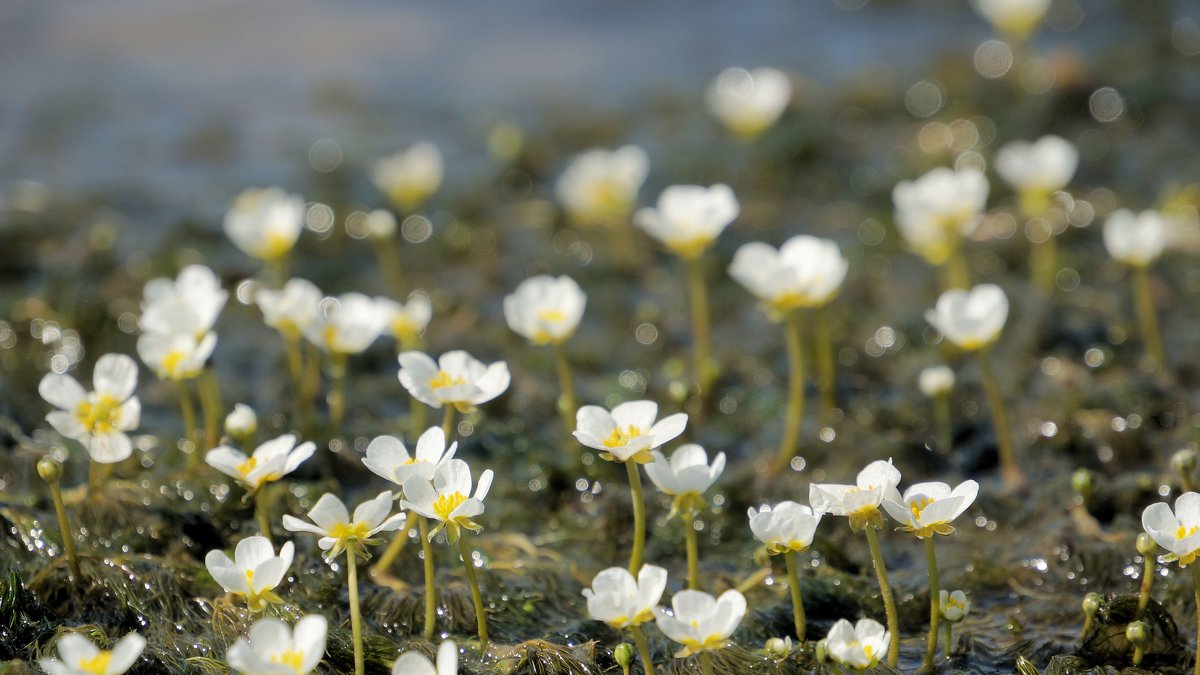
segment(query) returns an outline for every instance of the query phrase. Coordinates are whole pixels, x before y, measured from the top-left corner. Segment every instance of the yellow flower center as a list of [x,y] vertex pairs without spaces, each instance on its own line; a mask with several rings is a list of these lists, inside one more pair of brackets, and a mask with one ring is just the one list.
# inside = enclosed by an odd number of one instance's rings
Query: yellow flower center
[[707,235],[703,235],[687,239],[678,239],[666,242],[667,247],[682,258],[689,260],[694,259],[707,250],[713,241],[713,237]]
[[323,338],[327,348],[331,351],[335,351],[335,344],[337,340],[337,327],[331,323],[324,326],[323,333]]
[[441,494],[433,504],[433,510],[440,520],[446,521],[450,520],[451,515],[467,498],[465,495],[457,491],[451,494]]
[[418,332],[414,323],[402,314],[398,313],[393,320],[391,324],[391,331],[394,338],[404,343],[409,342],[416,337]]
[[111,652],[107,651],[101,651],[91,658],[80,660],[78,664],[79,670],[90,675],[105,675],[108,669],[109,663],[111,659]]
[[75,414],[80,423],[92,433],[107,433],[113,431],[120,420],[120,412],[121,402],[109,394],[100,394],[94,402],[87,400],[82,401],[77,405]]
[[874,649],[873,645],[863,645],[863,650],[868,659],[874,660]]
[[270,662],[276,664],[285,665],[291,668],[294,672],[298,673],[302,672],[301,670],[305,654],[302,652],[288,650],[281,653],[270,656]]
[[1196,526],[1186,527],[1181,525],[1176,532],[1176,540],[1182,540],[1196,533],[1200,527]]
[[367,538],[369,530],[365,523],[338,523],[329,532],[329,536],[334,538],[342,542],[349,542],[362,540]]
[[443,370],[439,370],[436,376],[429,381],[430,388],[436,389],[465,384],[467,379],[462,376],[453,376]]
[[176,372],[179,366],[186,356],[184,352],[175,350],[170,352],[163,357],[162,362],[163,370],[169,378],[175,378],[183,374]]
[[274,260],[280,258],[292,248],[294,241],[288,236],[275,230],[267,233],[264,240],[257,250],[257,257],[267,260]]
[[238,473],[244,478],[248,476],[256,467],[257,461],[255,457],[251,456],[237,466]]
[[566,314],[561,309],[554,308],[550,309],[545,309],[538,312],[537,316],[540,320],[552,323],[558,323],[566,320]]
[[914,520],[919,521],[923,510],[935,501],[931,498],[926,497],[914,501],[910,503],[910,510]]
[[624,431],[619,428],[614,428],[610,435],[602,443],[609,448],[615,448],[625,446],[631,441],[643,435],[641,429],[631,424]]

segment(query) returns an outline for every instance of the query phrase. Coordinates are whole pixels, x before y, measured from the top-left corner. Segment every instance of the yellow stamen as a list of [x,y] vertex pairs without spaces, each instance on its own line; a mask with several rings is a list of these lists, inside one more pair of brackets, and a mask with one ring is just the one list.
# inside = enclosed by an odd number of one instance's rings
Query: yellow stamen
[[439,519],[444,521],[448,521],[452,513],[463,503],[467,500],[467,496],[459,492],[455,492],[451,494],[441,494],[433,504],[433,510]]
[[301,670],[305,654],[302,652],[288,650],[270,657],[270,662],[276,664],[285,665],[289,667],[297,673],[303,672]]
[[641,436],[642,432],[639,428],[633,425],[629,425],[627,429],[623,431],[618,427],[613,430],[609,436],[603,442],[606,448],[615,448],[625,446],[631,441]]
[[82,401],[76,406],[75,414],[80,423],[92,433],[107,433],[113,431],[120,420],[120,414],[121,402],[109,394],[100,394],[94,402],[87,400]]
[[237,466],[237,471],[243,478],[248,476],[256,467],[257,461],[255,457],[251,456]]
[[329,532],[329,536],[339,540],[344,543],[354,541],[359,541],[367,538],[369,530],[365,523],[338,523]]
[[1178,529],[1175,536],[1177,540],[1182,540],[1196,533],[1200,527],[1196,526],[1186,527],[1181,525]]
[[111,652],[107,651],[101,651],[91,658],[79,661],[78,666],[79,670],[90,675],[106,675],[108,668],[111,658]]
[[274,260],[280,258],[292,248],[294,244],[294,240],[287,236],[281,233],[272,231],[268,233],[257,251],[257,257],[267,260]]
[[439,370],[436,376],[429,381],[430,388],[436,389],[465,384],[467,379],[462,376],[453,376],[443,370]]

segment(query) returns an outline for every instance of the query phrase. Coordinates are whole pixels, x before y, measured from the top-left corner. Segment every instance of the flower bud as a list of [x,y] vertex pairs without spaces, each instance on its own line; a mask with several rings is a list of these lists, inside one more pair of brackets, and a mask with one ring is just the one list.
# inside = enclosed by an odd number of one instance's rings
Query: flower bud
[[1086,594],[1082,602],[1082,608],[1085,614],[1089,619],[1095,616],[1100,607],[1102,600],[1101,596],[1096,592]]
[[37,472],[42,479],[49,484],[56,485],[61,478],[62,472],[62,465],[52,457],[46,456],[40,459],[37,463]]
[[226,416],[224,424],[226,433],[232,438],[241,443],[247,443],[257,431],[257,419],[255,411],[246,405],[240,403],[235,405],[234,409]]
[[1138,535],[1136,542],[1136,548],[1141,555],[1148,557],[1152,555],[1157,551],[1158,547],[1151,536],[1147,533],[1143,532]]
[[1086,502],[1090,499],[1094,492],[1095,482],[1095,478],[1093,472],[1085,468],[1080,468],[1073,473],[1071,482],[1073,490]]
[[815,655],[818,663],[823,664],[827,662],[829,658],[829,651],[828,646],[825,640],[819,640],[815,646]]
[[620,643],[614,650],[614,658],[618,664],[624,669],[628,670],[631,666],[633,662],[635,654],[635,650],[634,646],[628,643]]
[[1196,450],[1191,448],[1185,448],[1174,453],[1170,461],[1171,467],[1178,475],[1190,477],[1195,471],[1197,467],[1197,460],[1198,454]]
[[1149,637],[1148,625],[1144,622],[1139,620],[1128,623],[1125,633],[1127,640],[1136,647],[1144,649]]
[[791,652],[792,644],[790,638],[769,638],[765,645],[765,651],[773,658],[779,660],[783,660],[787,659]]

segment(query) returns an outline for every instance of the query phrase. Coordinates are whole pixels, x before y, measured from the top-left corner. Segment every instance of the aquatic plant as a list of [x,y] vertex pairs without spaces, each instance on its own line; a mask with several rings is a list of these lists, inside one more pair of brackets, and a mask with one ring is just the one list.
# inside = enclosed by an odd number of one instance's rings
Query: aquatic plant
[[938,599],[938,605],[944,627],[944,657],[950,659],[952,651],[952,632],[954,624],[962,622],[970,612],[971,602],[963,590],[956,590],[949,592],[944,589],[940,589]]
[[806,643],[807,623],[801,593],[795,554],[807,550],[812,544],[821,515],[813,512],[812,508],[790,501],[784,501],[773,506],[764,504],[757,510],[753,507],[748,510],[749,524],[754,536],[763,543],[770,555],[783,555],[786,566],[791,597],[796,635],[802,646]]
[[225,417],[224,426],[225,433],[236,443],[243,447],[249,446],[253,441],[258,429],[258,420],[256,412],[249,406],[238,402]]
[[954,170],[939,166],[914,181],[902,181],[895,186],[892,195],[897,226],[909,247],[941,271],[941,285],[944,290],[968,287],[970,283],[967,267],[961,251],[964,239],[975,233],[986,205],[989,189],[987,179],[980,171],[972,169]]
[[628,570],[618,567],[605,569],[596,575],[591,586],[582,592],[587,601],[588,615],[591,619],[604,622],[618,630],[629,629],[641,657],[644,671],[649,675],[655,672],[649,645],[641,625],[655,620],[655,612],[666,586],[668,574],[664,568],[647,564],[640,567],[636,580]]
[[1030,227],[1030,236],[1034,239],[1030,263],[1032,280],[1039,289],[1047,293],[1053,291],[1055,276],[1058,271],[1056,234],[1045,218],[1051,208],[1053,194],[1065,188],[1071,180],[1078,165],[1079,156],[1075,146],[1059,136],[1047,135],[1034,142],[1016,141],[1006,144],[995,154],[994,165],[997,173],[1016,192],[1021,213],[1028,219],[1043,219],[1037,233]]
[[869,618],[863,618],[853,625],[847,620],[841,619],[836,622],[823,642],[830,658],[839,664],[862,670],[872,668],[878,664],[884,651],[894,642],[894,637],[884,626]]
[[695,522],[701,511],[708,507],[703,495],[723,472],[725,465],[725,453],[717,453],[710,466],[707,454],[702,446],[695,444],[686,444],[677,448],[669,460],[658,450],[652,450],[653,461],[645,465],[646,474],[660,491],[674,498],[669,517],[679,517],[684,529],[688,572],[687,579],[689,589],[699,589],[698,545]]
[[1136,214],[1128,209],[1117,209],[1106,218],[1103,231],[1104,243],[1110,255],[1131,268],[1134,300],[1138,321],[1140,335],[1151,369],[1158,370],[1164,366],[1165,358],[1149,276],[1149,268],[1163,253],[1167,245],[1167,224],[1162,215],[1154,211],[1145,211]]
[[254,501],[256,515],[262,536],[269,538],[271,534],[267,500],[264,496],[266,486],[293,472],[306,460],[314,454],[316,447],[313,442],[298,443],[295,435],[287,434],[259,445],[249,456],[240,450],[229,446],[220,446],[208,451],[204,458],[208,465],[233,479],[245,489],[248,497]]
[[775,124],[783,114],[791,100],[793,86],[787,75],[778,69],[767,67],[759,67],[749,71],[741,68],[729,68],[721,72],[706,90],[706,99],[710,112],[735,135],[746,140],[754,139]]
[[940,450],[947,453],[952,451],[952,425],[950,413],[949,396],[955,386],[956,378],[953,369],[945,365],[929,366],[921,370],[918,376],[918,388],[922,394],[931,399],[933,405],[936,434]]
[[271,618],[261,618],[251,626],[248,639],[240,638],[229,648],[226,659],[230,668],[246,675],[257,675],[265,673],[277,673],[291,675],[307,675],[315,670],[325,654],[328,622],[325,617],[318,615],[307,615],[300,618],[292,629],[284,622]]
[[442,642],[437,651],[436,665],[423,655],[415,652],[402,653],[393,666],[391,671],[392,675],[458,675],[458,651],[455,642],[450,639]]
[[94,645],[90,640],[79,633],[71,632],[63,635],[57,640],[58,659],[51,658],[39,660],[39,665],[50,675],[121,675],[133,667],[140,657],[146,645],[146,640],[136,632],[129,633],[115,644],[111,650],[103,650]]
[[230,594],[243,597],[248,608],[254,612],[263,611],[269,604],[282,603],[281,599],[273,590],[282,580],[293,562],[294,550],[293,542],[287,542],[282,545],[277,556],[269,538],[262,536],[252,536],[237,542],[232,560],[225,552],[218,550],[210,551],[205,558],[205,565],[212,577]]
[[723,649],[728,646],[731,636],[741,622],[746,612],[746,599],[738,590],[726,591],[716,598],[704,592],[693,590],[685,590],[677,593],[672,597],[670,610],[660,607],[656,608],[657,626],[668,638],[684,647],[674,655],[681,659],[697,654],[702,675],[714,675],[710,652]]
[[322,301],[313,321],[308,324],[304,333],[308,340],[326,354],[328,371],[331,381],[331,390],[328,395],[330,426],[335,434],[340,429],[345,410],[345,386],[347,361],[349,356],[363,352],[380,336],[386,325],[387,316],[371,298],[361,293],[346,293],[334,298],[328,298]]
[[224,231],[231,241],[247,255],[264,261],[282,277],[286,269],[286,258],[294,247],[303,229],[305,202],[301,196],[287,193],[283,188],[246,189],[236,197],[224,217]]
[[464,351],[458,350],[445,353],[436,361],[422,352],[406,351],[399,355],[400,370],[398,375],[400,382],[412,397],[431,407],[444,410],[442,429],[447,439],[452,438],[455,412],[472,413],[477,406],[495,399],[508,389],[511,377],[507,364],[502,361],[485,364]]
[[382,158],[375,162],[370,171],[370,179],[401,213],[409,213],[419,207],[435,193],[441,185],[444,173],[444,160],[437,146],[427,141],[420,141],[404,150]]
[[592,148],[572,157],[555,184],[555,196],[571,221],[582,226],[603,226],[617,238],[622,253],[629,254],[632,247],[629,237],[630,217],[637,202],[638,193],[645,181],[649,168],[649,158],[643,149],[634,145],[625,145],[615,150]]

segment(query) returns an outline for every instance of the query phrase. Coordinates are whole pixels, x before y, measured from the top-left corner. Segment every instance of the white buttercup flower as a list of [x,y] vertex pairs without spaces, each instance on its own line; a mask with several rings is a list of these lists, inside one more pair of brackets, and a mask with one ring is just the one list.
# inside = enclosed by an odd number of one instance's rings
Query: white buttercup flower
[[227,235],[237,247],[250,256],[264,260],[277,260],[292,250],[304,226],[305,201],[298,195],[290,195],[281,188],[247,189],[235,199],[224,220],[224,228]]
[[513,293],[504,298],[503,306],[505,318],[510,329],[537,345],[562,344],[574,334],[582,317],[586,304],[586,295],[575,281],[566,276],[554,277],[540,275],[522,281]]
[[972,3],[980,14],[998,30],[1018,40],[1026,38],[1039,24],[1049,8],[1052,0],[972,0]]
[[837,244],[831,240],[799,235],[788,240],[777,250],[769,245],[755,242],[741,246],[736,253],[729,270],[731,276],[763,302],[769,314],[778,318],[797,308],[821,306],[827,303],[837,294],[846,276],[848,265]]
[[953,390],[956,382],[956,377],[953,369],[945,365],[938,365],[925,368],[920,372],[918,379],[918,389],[926,396],[932,398],[948,394]]
[[405,652],[395,662],[391,671],[391,675],[458,675],[458,652],[456,644],[451,640],[446,640],[441,643],[438,650],[436,660],[436,666],[424,656],[416,652]]
[[281,290],[261,289],[255,294],[255,301],[262,312],[266,323],[277,330],[288,339],[297,339],[317,321],[323,294],[315,285],[305,279],[293,278],[286,283]]
[[655,610],[665,589],[668,574],[664,568],[648,564],[641,567],[636,580],[626,568],[614,567],[603,570],[594,577],[591,587],[583,589],[583,595],[587,600],[588,614],[591,619],[604,622],[617,629],[638,625],[655,620]]
[[479,405],[494,399],[508,389],[511,377],[506,363],[501,361],[486,365],[463,351],[458,350],[444,353],[436,362],[423,352],[409,351],[399,354],[399,381],[413,397],[435,408],[452,405],[460,411],[467,412]]
[[1166,503],[1156,503],[1147,507],[1142,514],[1142,523],[1145,530],[1158,545],[1167,550],[1169,554],[1159,557],[1160,562],[1178,561],[1181,567],[1192,564],[1200,554],[1200,494],[1193,492],[1185,492],[1176,499],[1174,512]]
[[148,281],[143,290],[142,315],[139,320],[139,328],[144,333],[170,334],[183,333],[191,334],[199,341],[212,329],[228,298],[228,292],[223,289],[220,280],[209,268],[202,265],[189,265],[180,271],[176,279],[158,278]]
[[639,191],[646,178],[649,167],[649,159],[644,150],[634,145],[627,145],[615,150],[593,148],[574,157],[556,183],[555,193],[571,220],[582,225],[609,224],[623,226],[636,204]]
[[888,650],[890,642],[890,633],[875,620],[863,618],[853,625],[845,619],[838,620],[831,629],[825,641],[830,657],[839,664],[852,667],[858,670],[864,670],[875,666]]
[[685,646],[682,650],[676,653],[676,657],[683,658],[699,652],[722,649],[729,644],[730,638],[746,613],[746,601],[743,595],[735,590],[726,591],[718,598],[700,591],[685,590],[677,593],[672,597],[672,612],[660,607],[656,609],[658,627],[670,639]]
[[979,487],[977,481],[969,480],[952,489],[947,483],[929,482],[914,484],[905,491],[901,499],[888,498],[882,505],[889,515],[901,525],[901,530],[915,534],[919,538],[926,539],[936,534],[951,535],[955,528],[949,524],[962,514],[976,499]]
[[92,460],[99,463],[112,463],[124,460],[132,454],[132,444],[126,433],[136,428],[140,420],[140,401],[134,394],[137,384],[138,365],[129,357],[121,354],[105,354],[97,360],[93,374],[93,391],[89,393],[72,377],[64,374],[48,374],[40,381],[38,389],[42,398],[58,409],[45,416],[48,423],[62,435],[80,442],[88,452]]
[[417,142],[406,150],[383,158],[377,161],[370,172],[371,179],[396,207],[405,212],[409,212],[418,207],[437,191],[442,182],[444,170],[442,154],[436,146],[429,142]]
[[281,598],[272,591],[282,581],[293,561],[294,547],[291,542],[283,543],[277,556],[270,540],[263,536],[251,536],[238,542],[232,559],[221,550],[209,551],[204,561],[211,576],[228,592],[245,598],[248,608],[252,611],[262,611],[269,604],[282,602]]
[[375,240],[388,240],[393,238],[397,229],[397,220],[395,215],[390,211],[383,209],[376,209],[366,214],[366,228],[367,236]]
[[761,67],[750,71],[740,68],[728,68],[717,77],[706,91],[709,110],[728,128],[737,135],[748,138],[755,137],[777,122],[790,102],[793,84],[786,74],[774,68]]
[[402,487],[410,476],[418,476],[426,481],[432,481],[436,469],[452,459],[457,449],[457,442],[453,442],[447,449],[445,435],[441,427],[430,427],[418,439],[414,453],[410,455],[402,440],[393,436],[380,436],[371,441],[367,448],[363,463],[370,471],[395,484]]
[[258,425],[256,412],[250,407],[241,403],[236,403],[234,409],[225,417],[224,427],[227,434],[235,439],[243,440],[252,438],[257,431]]
[[900,181],[893,190],[896,222],[901,233],[910,247],[936,265],[944,263],[952,253],[961,237],[971,235],[975,230],[986,205],[989,188],[986,177],[979,170],[971,169],[957,171],[939,166],[914,181]]
[[322,302],[314,320],[306,329],[305,334],[309,341],[331,355],[340,356],[359,353],[367,349],[381,334],[388,319],[386,311],[378,306],[373,299],[360,293],[347,293],[334,298],[328,298]]
[[307,675],[316,669],[324,655],[327,637],[327,619],[319,615],[305,615],[298,621],[293,630],[281,621],[271,618],[260,619],[251,626],[248,640],[239,637],[228,651],[227,662],[232,669],[246,675]]
[[1023,209],[1028,216],[1039,216],[1048,207],[1051,194],[1065,188],[1072,179],[1078,164],[1078,152],[1073,145],[1059,136],[1047,135],[1034,142],[1017,141],[1009,143],[998,151],[994,163],[997,172],[1005,182],[1018,192]]
[[869,525],[878,528],[882,527],[882,517],[879,506],[887,499],[899,500],[900,496],[897,488],[902,476],[889,460],[873,461],[858,474],[855,485],[811,483],[809,501],[814,513],[848,517],[853,530],[860,531]]
[[740,208],[732,190],[727,185],[718,184],[708,188],[694,185],[678,185],[669,187],[662,192],[658,199],[657,208],[642,208],[635,215],[635,223],[673,252],[685,259],[694,259],[710,248],[720,234],[739,214]]
[[81,634],[72,632],[64,635],[57,641],[58,659],[42,659],[37,663],[49,675],[121,675],[130,669],[138,660],[146,645],[146,640],[136,632],[131,632],[119,641],[111,651],[99,649]]
[[659,407],[653,401],[633,401],[620,404],[610,412],[598,406],[583,406],[577,411],[575,437],[582,445],[602,451],[601,458],[622,462],[632,459],[642,465],[653,460],[650,451],[678,437],[685,429],[688,417],[686,413],[676,413],[656,422]]
[[764,505],[757,510],[752,507],[748,510],[749,524],[753,535],[765,545],[769,553],[773,555],[791,552],[802,552],[810,547],[822,516],[807,506],[791,501],[784,501],[774,506]]
[[307,532],[319,535],[318,545],[325,553],[325,561],[331,561],[349,547],[355,547],[351,554],[357,554],[363,546],[377,543],[370,537],[381,532],[394,531],[403,525],[406,516],[402,513],[389,516],[393,499],[393,492],[385,491],[374,498],[360,504],[355,510],[352,519],[343,501],[331,494],[325,493],[307,514],[314,525],[289,515],[283,515],[283,526],[291,532]]
[[407,302],[403,303],[388,298],[380,297],[375,298],[376,305],[384,313],[386,330],[400,345],[410,345],[417,341],[425,332],[432,318],[432,306],[427,295],[419,291],[415,291],[408,296]]
[[1147,267],[1156,261],[1165,250],[1168,239],[1168,222],[1159,212],[1148,210],[1136,214],[1128,209],[1118,209],[1107,217],[1104,225],[1103,236],[1106,249],[1113,258],[1134,267]]
[[957,623],[962,621],[970,611],[971,605],[970,601],[962,590],[957,590],[948,593],[945,589],[939,591],[939,606],[942,619],[952,623]]
[[669,460],[658,450],[652,450],[653,461],[645,465],[646,471],[650,479],[661,492],[675,497],[672,509],[672,516],[676,513],[695,513],[706,505],[703,495],[722,473],[726,462],[725,453],[717,453],[710,466],[705,448],[697,444],[685,444],[676,449]]
[[1003,290],[994,284],[981,284],[969,290],[951,289],[942,293],[934,308],[926,311],[926,320],[944,335],[947,340],[964,350],[973,351],[988,346],[997,339],[1006,322],[1009,306],[1008,300]]
[[237,449],[227,446],[220,446],[208,451],[205,456],[206,463],[221,472],[233,478],[252,493],[268,482],[276,481],[295,470],[303,462],[313,455],[317,446],[311,441],[296,446],[297,438],[292,434],[284,435],[262,444],[249,456]]
[[217,343],[217,335],[212,332],[205,333],[200,340],[194,334],[185,332],[173,333],[145,333],[139,336],[136,347],[141,360],[162,379],[173,381],[180,381],[195,378],[201,373],[207,361],[211,356]]
[[[431,481],[416,473],[407,477],[404,483],[404,496],[399,505],[430,519],[436,520],[439,524],[428,534],[431,540],[439,530],[446,528],[449,541],[457,542],[463,528],[478,533],[483,528],[472,520],[483,513],[485,509],[483,501],[489,491],[493,478],[493,471],[485,470],[479,477],[478,484],[473,483],[470,467],[462,459],[449,459],[436,467]],[[475,490],[471,496],[473,486]]]

